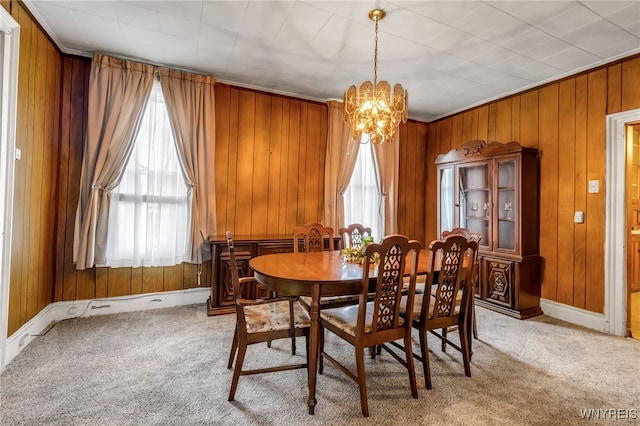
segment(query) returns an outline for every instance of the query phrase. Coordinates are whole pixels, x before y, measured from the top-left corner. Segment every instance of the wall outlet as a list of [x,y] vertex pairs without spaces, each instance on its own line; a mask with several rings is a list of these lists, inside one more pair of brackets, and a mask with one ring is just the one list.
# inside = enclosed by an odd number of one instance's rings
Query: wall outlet
[[598,193],[599,191],[599,180],[589,180],[589,185],[588,192],[591,193]]
[[584,212],[582,211],[576,211],[574,215],[574,222],[577,223],[584,223]]
[[20,160],[21,158],[21,151],[20,149],[16,149],[15,152],[15,156],[16,160]]

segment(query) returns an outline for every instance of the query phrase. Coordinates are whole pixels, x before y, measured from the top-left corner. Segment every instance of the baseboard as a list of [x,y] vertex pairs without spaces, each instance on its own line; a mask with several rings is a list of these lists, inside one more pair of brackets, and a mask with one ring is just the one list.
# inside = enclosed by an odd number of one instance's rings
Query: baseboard
[[606,332],[606,323],[604,314],[600,314],[574,307],[546,299],[540,299],[540,305],[544,313],[548,316],[602,332]]
[[63,320],[81,317],[86,317],[109,314],[157,309],[186,305],[205,303],[210,294],[210,287],[204,287],[184,290],[107,298],[58,302],[51,303],[7,339],[7,344],[5,350],[5,367],[16,356],[36,337],[42,334],[50,327]]

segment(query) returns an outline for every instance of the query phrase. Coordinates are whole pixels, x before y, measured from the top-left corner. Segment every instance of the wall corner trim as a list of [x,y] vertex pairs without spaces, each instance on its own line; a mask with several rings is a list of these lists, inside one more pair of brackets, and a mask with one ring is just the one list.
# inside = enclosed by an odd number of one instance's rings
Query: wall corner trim
[[8,338],[5,353],[5,365],[1,366],[2,371],[30,342],[57,323],[64,320],[82,317],[88,317],[100,315],[168,308],[179,306],[205,303],[210,294],[210,287],[197,288],[175,291],[143,294],[139,295],[83,300],[56,302],[49,304],[34,317]]

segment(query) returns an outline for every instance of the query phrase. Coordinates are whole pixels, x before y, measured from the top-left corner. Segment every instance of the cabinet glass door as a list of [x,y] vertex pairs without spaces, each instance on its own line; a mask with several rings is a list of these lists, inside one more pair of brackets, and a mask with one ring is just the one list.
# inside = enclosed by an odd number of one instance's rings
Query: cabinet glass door
[[516,159],[506,159],[497,161],[498,177],[497,195],[498,209],[497,249],[508,250],[516,250],[516,221],[519,216],[518,207],[518,202],[516,188]]
[[485,162],[466,165],[461,165],[458,170],[459,180],[458,184],[459,196],[458,222],[460,227],[466,228],[481,235],[480,246],[491,246],[491,234],[490,229],[492,213],[492,208],[490,186],[490,175],[489,164]]
[[454,188],[453,167],[439,168],[439,190],[440,195],[439,208],[440,228],[439,230],[440,234],[445,230],[449,230],[455,227],[454,220],[454,194],[455,196]]

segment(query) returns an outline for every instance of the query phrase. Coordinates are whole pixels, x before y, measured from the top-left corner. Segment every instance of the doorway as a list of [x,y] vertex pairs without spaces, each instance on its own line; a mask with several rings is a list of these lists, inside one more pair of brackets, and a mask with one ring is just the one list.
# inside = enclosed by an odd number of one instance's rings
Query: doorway
[[605,196],[606,200],[605,219],[605,282],[604,333],[620,336],[626,336],[629,328],[630,299],[627,283],[627,237],[630,232],[627,222],[627,133],[629,124],[640,123],[640,109],[606,115],[606,163]]
[[0,6],[0,372],[4,370],[8,323],[8,301],[10,270],[11,233],[12,227],[15,145],[15,131],[16,115],[18,58],[20,29],[18,24],[4,8]]
[[628,232],[627,237],[627,303],[628,307],[627,320],[627,334],[640,340],[640,123],[631,123],[627,125],[626,138],[626,158],[627,174],[626,178],[627,198],[627,209],[626,220]]

